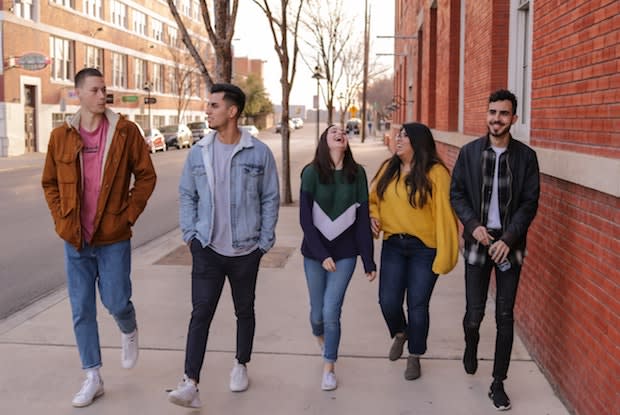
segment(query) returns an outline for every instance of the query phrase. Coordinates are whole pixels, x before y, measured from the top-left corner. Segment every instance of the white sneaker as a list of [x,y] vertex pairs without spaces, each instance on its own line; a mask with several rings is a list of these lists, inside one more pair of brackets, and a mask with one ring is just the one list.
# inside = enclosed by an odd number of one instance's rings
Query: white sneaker
[[322,378],[321,389],[325,391],[329,391],[334,390],[337,388],[337,380],[334,372],[330,371],[328,372],[324,372]]
[[199,395],[199,391],[196,385],[184,375],[182,382],[178,384],[177,388],[168,394],[168,400],[172,403],[180,406],[194,408],[200,408],[202,405]]
[[121,361],[122,367],[126,369],[130,369],[134,367],[137,362],[139,353],[138,334],[138,330],[137,328],[131,333],[127,334],[121,333],[122,350]]
[[249,385],[249,381],[247,373],[247,369],[245,365],[239,364],[236,359],[230,375],[230,390],[233,392],[241,392],[247,390]]
[[75,407],[84,407],[89,405],[97,398],[104,394],[104,384],[97,370],[88,370],[86,380],[84,381],[80,390],[74,397],[71,404]]

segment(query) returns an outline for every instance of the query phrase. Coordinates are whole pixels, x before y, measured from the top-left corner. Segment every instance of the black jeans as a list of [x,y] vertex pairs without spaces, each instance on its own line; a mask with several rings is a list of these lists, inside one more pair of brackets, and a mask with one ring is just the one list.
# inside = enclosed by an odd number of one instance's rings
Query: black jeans
[[465,340],[468,346],[476,349],[479,341],[479,328],[484,316],[491,271],[495,268],[496,282],[496,306],[495,310],[496,328],[496,338],[493,373],[493,377],[498,380],[506,379],[509,366],[514,334],[514,319],[513,314],[521,268],[520,264],[512,264],[511,268],[506,271],[500,271],[488,256],[485,265],[477,266],[466,264],[465,269],[466,301],[466,311],[463,321]]
[[237,320],[237,335],[236,358],[241,365],[249,362],[252,350],[255,328],[255,319],[254,306],[257,275],[262,253],[259,248],[247,255],[235,257],[224,256],[217,253],[210,248],[203,248],[198,240],[194,239],[190,245],[192,256],[192,312],[188,331],[185,362],[185,374],[191,379],[199,381],[205,354],[209,330],[223,287],[226,276],[228,276]]

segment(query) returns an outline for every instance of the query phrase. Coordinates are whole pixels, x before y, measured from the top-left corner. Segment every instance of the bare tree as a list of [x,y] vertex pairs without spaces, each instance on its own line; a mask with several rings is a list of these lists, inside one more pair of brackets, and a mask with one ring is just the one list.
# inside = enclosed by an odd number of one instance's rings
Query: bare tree
[[[234,29],[238,7],[238,0],[232,0],[232,11],[229,6],[231,0],[213,0],[214,6],[214,15],[215,29],[211,22],[211,17],[206,0],[200,0],[201,15],[210,41],[215,51],[215,82],[230,82],[232,77],[232,51],[231,44],[234,33]],[[191,36],[182,18],[179,13],[174,0],[167,0],[170,11],[181,33],[181,39],[194,60],[206,82],[208,90],[210,89],[214,82],[212,77]]]
[[252,0],[263,12],[268,20],[274,43],[274,48],[280,61],[281,69],[280,81],[282,92],[281,134],[282,140],[282,203],[289,204],[293,202],[291,189],[290,174],[290,132],[288,127],[289,119],[289,99],[296,72],[299,49],[298,34],[301,13],[305,0],[279,0],[279,7],[272,7],[270,0]]
[[[172,75],[169,79],[170,90],[176,95],[176,101],[177,119],[179,123],[182,122],[184,113],[191,99],[192,91],[192,81],[194,77],[200,75],[194,67],[192,57],[186,53],[181,42],[177,41],[174,45],[169,45],[168,49],[173,62]],[[196,40],[194,44],[199,44]]]
[[388,77],[384,77],[376,79],[368,85],[367,100],[375,114],[375,119],[378,120],[386,118],[388,112],[387,107],[392,104],[393,96],[393,76]]
[[[303,20],[304,27],[309,34],[309,39],[304,40],[310,48],[316,51],[317,64],[322,71],[325,79],[325,87],[323,91],[323,97],[327,108],[328,118],[328,125],[332,123],[333,115],[335,94],[339,84],[345,74],[341,62],[344,53],[353,38],[353,20],[346,15],[342,0],[308,0],[308,10]],[[307,56],[303,59],[311,70],[315,66],[310,62],[311,57]]]

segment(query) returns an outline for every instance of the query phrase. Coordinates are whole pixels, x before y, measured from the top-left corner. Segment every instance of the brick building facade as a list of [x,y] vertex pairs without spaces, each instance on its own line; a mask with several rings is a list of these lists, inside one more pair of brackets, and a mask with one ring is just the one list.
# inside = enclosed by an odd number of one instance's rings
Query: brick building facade
[[[114,111],[123,113],[143,127],[203,120],[206,85],[180,40],[181,35],[165,0],[31,0],[9,1],[0,0],[0,37],[1,41],[0,80],[0,157],[19,155],[32,151],[45,151],[51,130],[79,108],[73,88],[73,78],[76,72],[85,66],[98,67],[104,73],[110,101],[108,105]],[[179,12],[206,62],[210,62],[211,51],[200,12],[199,2],[191,0],[177,2]],[[44,69],[30,70],[20,65],[27,56],[48,60],[49,64]],[[144,99],[149,96],[155,99],[155,103],[147,104]]]
[[569,409],[578,414],[613,413],[619,404],[620,370],[620,171],[620,2],[612,0],[396,0],[395,41],[395,102],[399,108],[392,115],[396,130],[403,121],[417,120],[432,127],[442,155],[452,167],[460,147],[486,131],[485,120],[488,96],[496,88],[509,88],[517,95],[519,120],[511,133],[537,150],[541,171],[541,195],[539,211],[528,236],[528,255],[523,268],[516,308],[517,327],[530,352]]

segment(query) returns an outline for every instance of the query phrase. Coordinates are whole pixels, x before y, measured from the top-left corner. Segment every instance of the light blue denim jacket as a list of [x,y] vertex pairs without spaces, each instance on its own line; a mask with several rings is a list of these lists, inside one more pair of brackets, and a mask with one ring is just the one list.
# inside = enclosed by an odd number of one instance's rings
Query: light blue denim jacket
[[[245,129],[240,129],[242,136],[233,153],[231,162],[230,185],[231,230],[232,234],[233,248],[241,250],[250,249],[257,245],[263,252],[267,252],[275,243],[275,228],[278,217],[279,203],[279,187],[277,170],[273,154],[266,145],[250,135]],[[179,217],[183,240],[187,243],[194,238],[198,239],[204,248],[211,243],[213,233],[214,209],[214,173],[212,161],[213,143],[217,133],[213,131],[192,147],[185,162],[179,186]]]

